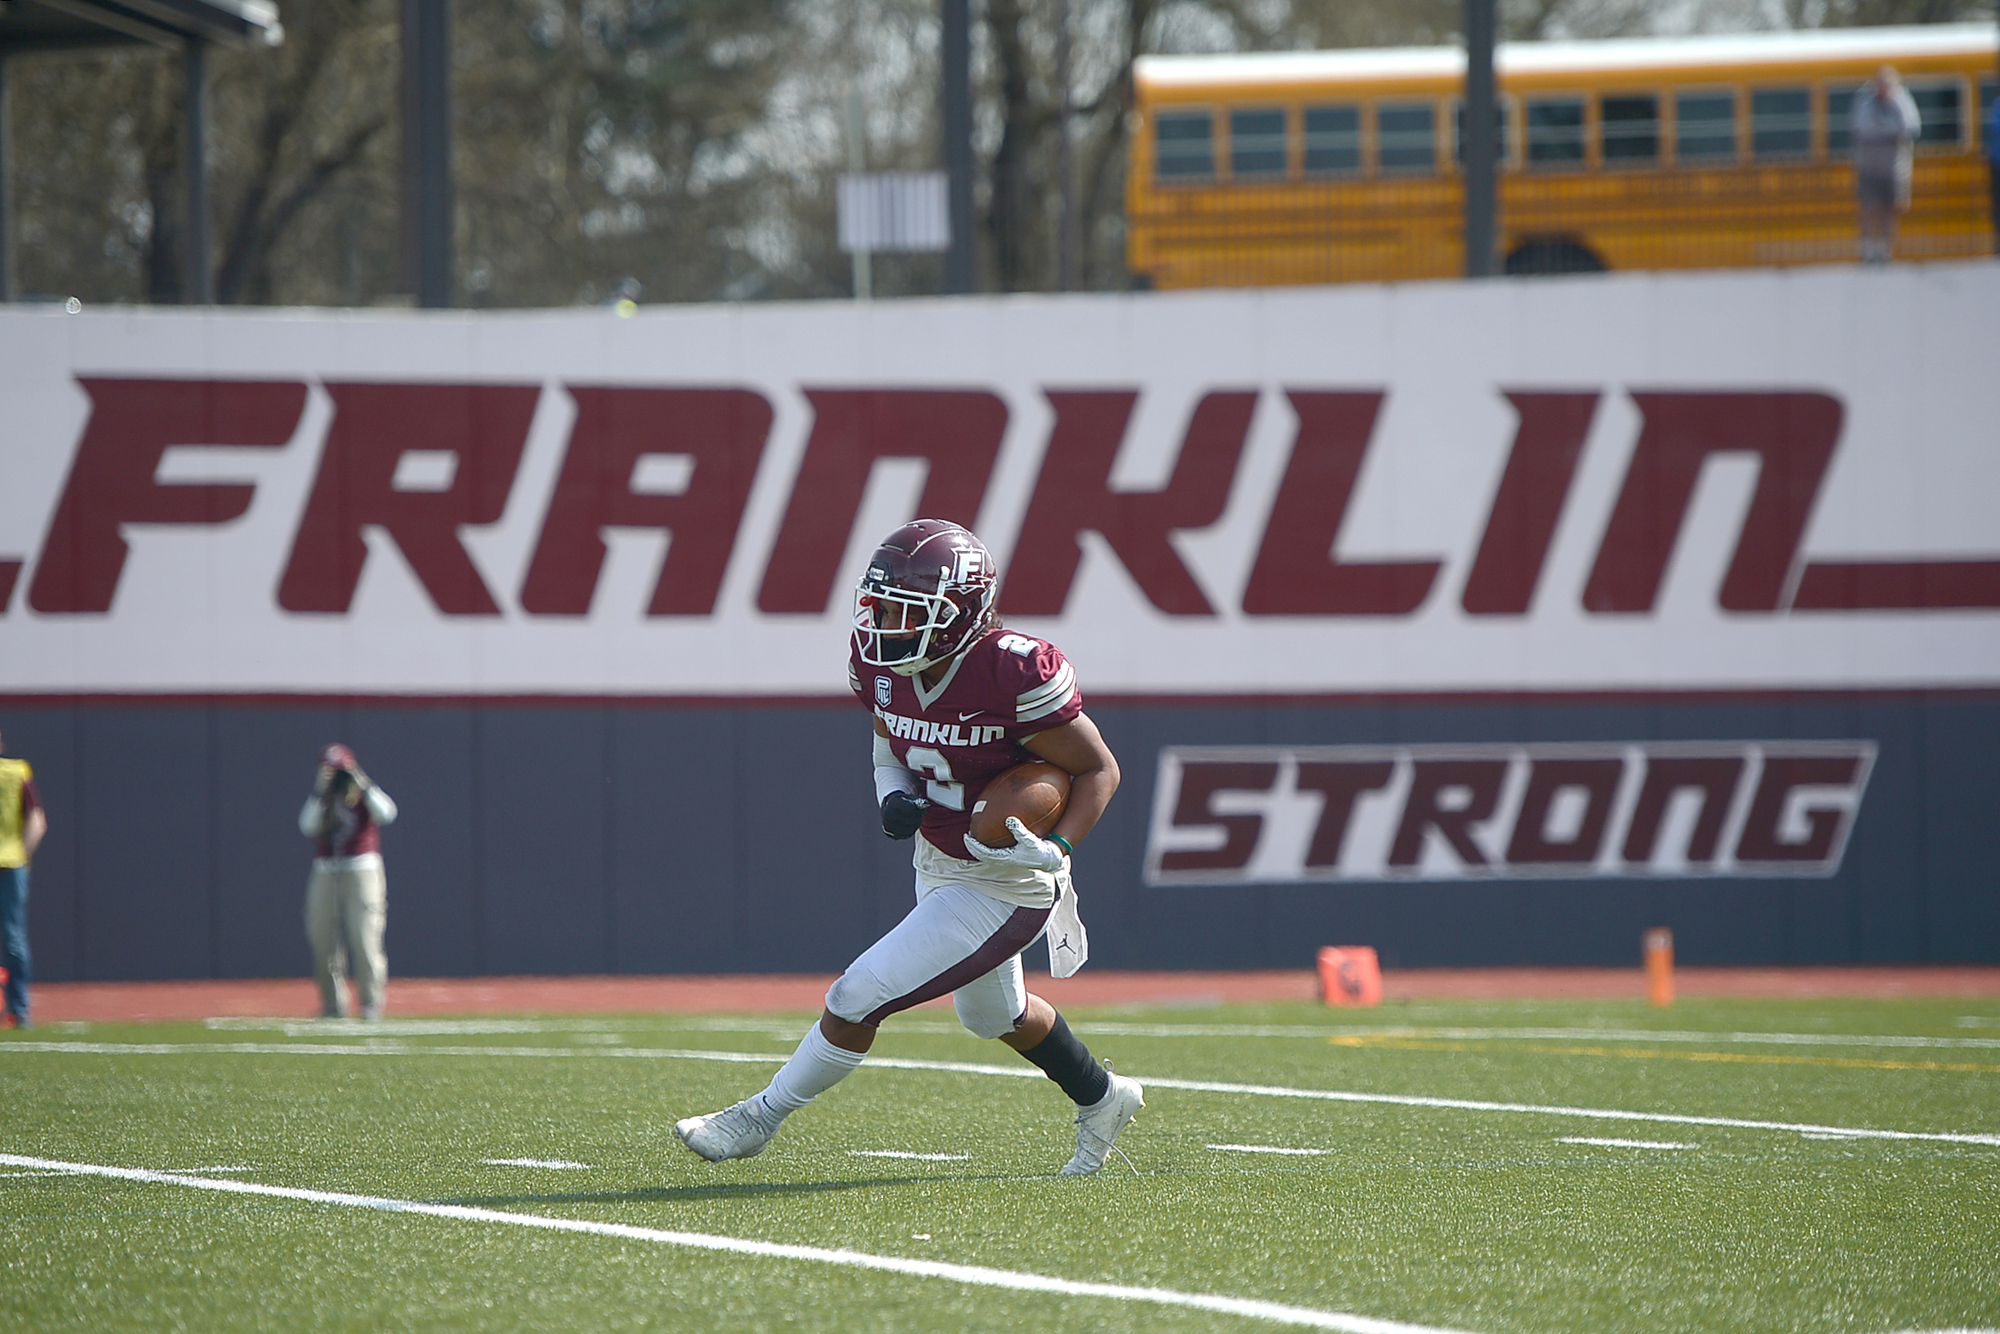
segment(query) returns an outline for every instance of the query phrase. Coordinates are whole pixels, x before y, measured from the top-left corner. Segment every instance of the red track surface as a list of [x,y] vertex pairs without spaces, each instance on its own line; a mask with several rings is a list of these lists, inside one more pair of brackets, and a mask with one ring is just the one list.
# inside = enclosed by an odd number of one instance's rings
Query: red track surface
[[[491,1014],[773,1012],[818,1011],[832,976],[529,977],[390,980],[386,1010],[394,1016]],[[214,1017],[304,1017],[317,1012],[316,991],[307,979],[43,984],[33,990],[37,1022],[186,1020]],[[1675,978],[1678,995],[1789,998],[1958,996],[2000,998],[2000,968],[1934,968],[1678,969]],[[1315,975],[1307,971],[1183,973],[1088,971],[1066,981],[1030,974],[1031,988],[1060,1006],[1197,1006],[1316,999]],[[1390,1002],[1438,999],[1643,999],[1646,985],[1638,969],[1386,970],[1384,996]]]

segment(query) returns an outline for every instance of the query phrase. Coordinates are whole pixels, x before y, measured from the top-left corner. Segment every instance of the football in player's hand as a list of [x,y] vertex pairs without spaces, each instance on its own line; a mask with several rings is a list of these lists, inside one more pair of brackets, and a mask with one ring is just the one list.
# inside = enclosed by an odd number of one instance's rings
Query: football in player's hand
[[1011,847],[1016,840],[1005,824],[1009,817],[1018,818],[1036,837],[1046,836],[1060,819],[1069,795],[1071,776],[1055,764],[1033,759],[1000,773],[986,785],[970,814],[970,836],[991,848]]

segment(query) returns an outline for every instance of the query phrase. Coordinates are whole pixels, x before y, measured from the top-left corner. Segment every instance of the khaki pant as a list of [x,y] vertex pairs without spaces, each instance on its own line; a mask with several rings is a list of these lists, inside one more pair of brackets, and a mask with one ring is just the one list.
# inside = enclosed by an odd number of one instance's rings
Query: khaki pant
[[383,944],[386,915],[386,873],[380,864],[352,869],[336,870],[315,866],[309,879],[305,907],[305,924],[324,1016],[339,1017],[346,1013],[343,973],[351,970],[363,1019],[381,1016],[387,967]]

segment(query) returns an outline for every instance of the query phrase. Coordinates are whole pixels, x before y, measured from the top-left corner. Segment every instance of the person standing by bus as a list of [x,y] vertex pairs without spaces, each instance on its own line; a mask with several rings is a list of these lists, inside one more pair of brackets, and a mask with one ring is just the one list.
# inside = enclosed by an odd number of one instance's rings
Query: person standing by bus
[[0,1027],[28,1027],[30,1020],[29,987],[31,970],[26,921],[30,863],[47,830],[47,820],[33,782],[32,768],[26,761],[4,757],[4,745],[0,745],[0,965],[5,969],[5,1012],[0,1014]]
[[1854,100],[1851,113],[1860,229],[1860,256],[1863,264],[1885,264],[1891,259],[1896,215],[1909,207],[1914,143],[1921,125],[1916,105],[1893,67],[1885,64]]

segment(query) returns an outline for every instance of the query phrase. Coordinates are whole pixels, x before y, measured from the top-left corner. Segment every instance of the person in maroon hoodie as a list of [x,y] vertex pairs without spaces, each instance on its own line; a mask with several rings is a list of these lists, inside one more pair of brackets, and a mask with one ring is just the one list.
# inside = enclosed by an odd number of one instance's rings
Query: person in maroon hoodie
[[336,743],[322,751],[314,787],[300,814],[300,830],[316,844],[305,904],[305,922],[324,1017],[343,1017],[346,1012],[343,974],[350,971],[358,996],[360,1018],[371,1020],[381,1018],[387,967],[383,944],[386,915],[386,877],[378,830],[397,818],[395,802],[361,770],[351,749]]

